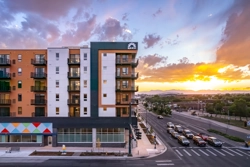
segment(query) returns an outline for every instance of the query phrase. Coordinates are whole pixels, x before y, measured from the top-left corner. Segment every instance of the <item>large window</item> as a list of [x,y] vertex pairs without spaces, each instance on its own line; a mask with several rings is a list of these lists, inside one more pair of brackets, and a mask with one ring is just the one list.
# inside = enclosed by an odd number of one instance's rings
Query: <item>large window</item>
[[0,142],[4,142],[15,143],[17,142],[22,143],[42,143],[42,135],[0,135]]
[[115,142],[119,143],[123,143],[125,140],[125,130],[122,128],[97,128],[97,134],[96,138],[98,139],[99,137],[100,142],[105,143],[105,142],[108,143],[110,142],[115,143]]
[[58,131],[57,139],[58,143],[63,143],[67,142],[74,143],[87,143],[92,142],[92,129],[90,128],[59,128]]

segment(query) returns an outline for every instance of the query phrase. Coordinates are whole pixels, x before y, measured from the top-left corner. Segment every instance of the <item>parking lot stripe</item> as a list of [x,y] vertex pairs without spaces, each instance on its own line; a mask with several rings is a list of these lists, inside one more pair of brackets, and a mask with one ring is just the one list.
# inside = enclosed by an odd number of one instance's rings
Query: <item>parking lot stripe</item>
[[227,153],[232,156],[234,156],[234,155],[227,151],[223,149],[222,151],[226,152]]
[[226,155],[224,154],[219,151],[215,149],[212,149],[215,151],[224,156]]
[[250,155],[240,150],[236,149],[237,151],[242,153],[243,154],[248,155],[246,156],[250,156]]
[[183,151],[190,156],[193,156],[189,153],[188,153],[184,148]]
[[212,152],[208,149],[206,150],[215,156],[218,156]]
[[176,151],[180,156],[184,156],[177,150]]
[[198,150],[207,156],[209,156],[209,155],[200,149]]
[[199,154],[192,149],[190,150],[193,152],[198,156],[201,156]]
[[227,148],[228,150],[234,153],[240,155],[238,156],[243,156],[243,155],[237,152]]

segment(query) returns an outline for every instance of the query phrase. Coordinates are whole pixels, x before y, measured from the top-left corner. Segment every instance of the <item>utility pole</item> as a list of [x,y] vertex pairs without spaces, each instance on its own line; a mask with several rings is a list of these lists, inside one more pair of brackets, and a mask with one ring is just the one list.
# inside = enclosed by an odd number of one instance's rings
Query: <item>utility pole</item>
[[128,152],[128,156],[132,156],[131,149],[131,144],[132,134],[132,130],[130,125],[132,124],[132,120],[131,113],[132,109],[131,105],[132,101],[131,100],[129,107],[129,145]]

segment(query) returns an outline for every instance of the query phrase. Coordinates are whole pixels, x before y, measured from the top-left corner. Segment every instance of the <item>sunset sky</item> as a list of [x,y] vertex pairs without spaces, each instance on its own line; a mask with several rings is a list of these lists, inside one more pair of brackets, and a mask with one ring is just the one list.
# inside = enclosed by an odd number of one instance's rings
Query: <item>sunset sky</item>
[[139,87],[140,91],[159,90],[170,90],[174,89],[183,90],[241,90],[250,91],[250,0],[0,0],[0,49],[13,48],[44,48],[56,46],[80,46],[88,44],[92,41],[131,41],[138,42],[139,45],[137,57],[141,60],[137,70],[141,76],[136,82]]

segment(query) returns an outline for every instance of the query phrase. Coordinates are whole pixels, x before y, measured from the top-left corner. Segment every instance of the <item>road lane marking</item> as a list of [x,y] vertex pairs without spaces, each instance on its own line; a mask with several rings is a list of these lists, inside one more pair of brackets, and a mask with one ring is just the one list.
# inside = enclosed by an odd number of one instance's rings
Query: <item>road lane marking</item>
[[200,149],[198,149],[198,150],[207,156],[209,156],[209,155]]
[[193,156],[189,153],[188,153],[184,148],[183,151],[190,156]]
[[192,149],[190,150],[193,152],[198,156],[201,156],[199,154]]
[[159,163],[164,162],[172,162],[172,160],[156,160],[155,162]]
[[207,149],[207,151],[214,155],[214,156],[218,156],[212,152],[211,151]]
[[173,163],[170,163],[166,164],[156,164],[159,166],[170,166],[175,165]]
[[220,152],[215,149],[212,149],[215,151],[224,156],[226,155]]
[[250,156],[250,155],[240,150],[236,149],[237,151],[242,153],[243,154],[248,155],[246,156]]
[[235,156],[233,154],[223,149],[222,151],[226,152],[227,153],[232,156]]
[[237,152],[227,148],[229,150],[234,153],[240,155],[238,156],[243,156],[243,155]]
[[177,150],[176,151],[180,156],[184,156]]

